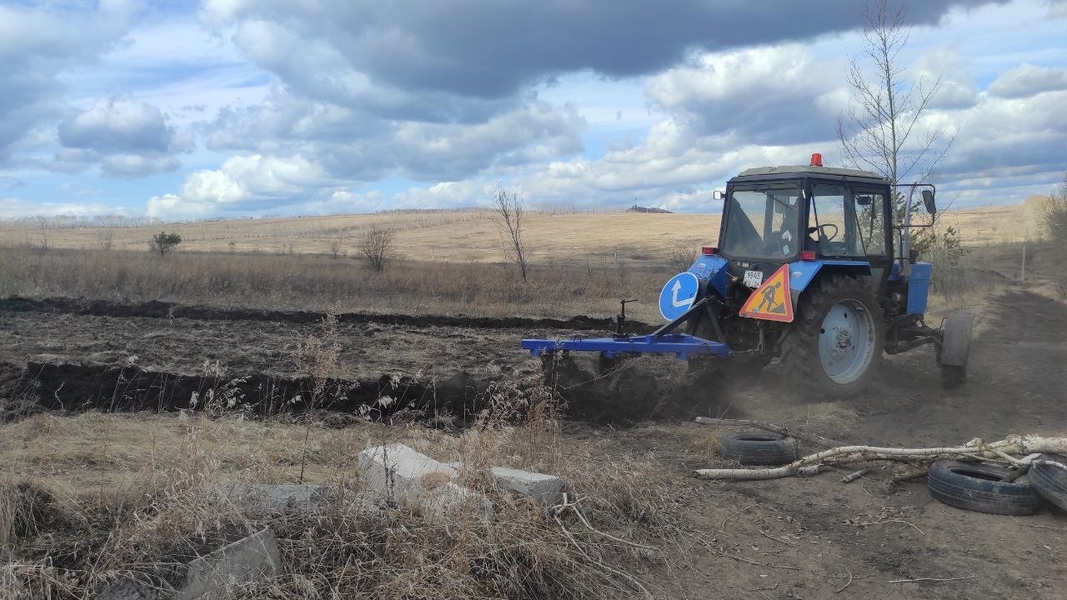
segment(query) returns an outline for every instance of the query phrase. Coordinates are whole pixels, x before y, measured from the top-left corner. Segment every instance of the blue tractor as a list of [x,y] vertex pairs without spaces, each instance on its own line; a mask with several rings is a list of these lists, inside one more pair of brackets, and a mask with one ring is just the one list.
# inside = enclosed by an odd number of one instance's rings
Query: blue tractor
[[[615,336],[601,338],[525,339],[521,346],[543,359],[580,351],[599,352],[605,369],[626,356],[645,354],[672,354],[691,363],[728,358],[761,367],[776,361],[790,381],[822,397],[843,398],[857,394],[870,386],[884,354],[896,354],[928,344],[934,345],[944,384],[952,386],[964,380],[974,315],[964,312],[952,313],[935,329],[924,322],[932,265],[920,261],[910,245],[910,230],[930,224],[913,224],[912,201],[917,190],[931,219],[936,212],[933,184],[896,184],[872,172],[822,166],[821,155],[815,154],[809,166],[750,168],[727,182],[718,247],[705,247],[689,269],[671,278],[660,293],[660,311],[667,323],[649,335],[624,334],[625,301]],[[906,194],[906,204],[897,224],[894,194]]]

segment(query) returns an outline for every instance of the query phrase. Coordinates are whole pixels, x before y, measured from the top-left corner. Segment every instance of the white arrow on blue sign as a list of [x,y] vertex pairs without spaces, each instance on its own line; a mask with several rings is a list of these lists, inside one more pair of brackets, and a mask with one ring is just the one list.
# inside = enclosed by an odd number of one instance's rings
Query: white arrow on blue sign
[[659,307],[662,315],[667,321],[672,321],[682,316],[693,304],[698,294],[699,288],[699,281],[693,273],[683,272],[670,279],[664,286],[659,299]]

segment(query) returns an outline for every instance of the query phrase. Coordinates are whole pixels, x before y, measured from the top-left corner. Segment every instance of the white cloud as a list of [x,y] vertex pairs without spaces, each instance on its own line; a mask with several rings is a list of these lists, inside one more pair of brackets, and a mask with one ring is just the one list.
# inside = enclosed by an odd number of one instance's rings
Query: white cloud
[[780,144],[806,140],[832,129],[836,118],[842,82],[838,75],[845,66],[844,61],[817,64],[804,46],[790,44],[719,54],[706,54],[698,57],[693,65],[673,68],[650,79],[647,92],[653,100],[680,118],[684,118],[700,135],[733,136],[744,143]]
[[14,148],[36,130],[62,117],[68,109],[63,96],[64,87],[59,78],[66,70],[88,63],[118,41],[130,24],[134,9],[131,3],[119,1],[104,1],[93,7],[48,3],[38,6],[0,5],[0,90],[4,90],[0,97],[0,168],[8,161]]
[[1067,68],[1058,68],[1042,67],[1024,63],[1016,68],[1004,72],[987,88],[990,94],[1004,98],[1019,98],[1032,96],[1039,93],[1050,91],[1067,90]]
[[300,156],[282,158],[257,155],[229,157],[218,170],[203,170],[192,173],[184,182],[179,193],[154,196],[148,202],[148,216],[164,218],[192,218],[224,213],[254,212],[287,204],[296,204],[308,194],[308,190],[316,190],[331,185],[321,166]]
[[113,97],[98,102],[88,109],[61,122],[58,128],[59,140],[65,147],[89,149],[104,153],[148,151],[161,152],[169,149],[175,136],[173,128],[169,126],[165,117],[156,107],[127,98]]
[[214,126],[208,143],[212,149],[254,152],[270,155],[305,154],[320,163],[335,178],[353,183],[375,180],[390,176],[400,176],[420,180],[457,179],[474,175],[491,167],[549,160],[576,153],[582,150],[580,134],[585,122],[570,109],[560,109],[536,100],[476,123],[445,123],[381,119],[356,108],[303,99],[279,89],[264,106],[238,111],[228,111]]
[[103,175],[109,177],[135,178],[175,170],[181,166],[174,154],[191,149],[192,143],[188,137],[176,134],[167,117],[154,106],[128,98],[113,97],[98,101],[91,107],[60,122],[57,129],[60,148],[55,154],[55,161],[49,167],[58,171],[75,172],[99,163]]
[[978,102],[979,93],[975,82],[975,78],[968,60],[951,49],[938,48],[921,56],[915,68],[914,83],[929,91],[935,83],[940,86],[930,105],[931,109],[960,109],[972,107]]
[[387,195],[375,190],[363,193],[342,190],[334,191],[327,200],[310,202],[300,205],[299,213],[305,214],[361,213],[400,209],[443,208],[456,208],[485,205],[491,196],[494,184],[480,181],[467,180],[459,182],[442,182],[426,188],[414,187],[391,195]]
[[104,176],[120,178],[134,178],[174,171],[180,168],[181,164],[179,160],[172,156],[149,156],[134,154],[112,154],[104,157],[101,161],[101,171]]
[[187,220],[194,220],[211,216],[217,216],[219,213],[217,205],[210,202],[206,202],[184,199],[174,194],[164,194],[160,196],[152,196],[147,203],[147,214],[151,217],[174,221]]
[[88,216],[110,214],[123,214],[125,210],[98,203],[56,202],[32,202],[12,197],[0,198],[0,219],[16,219],[37,216],[54,216],[59,215],[82,216]]

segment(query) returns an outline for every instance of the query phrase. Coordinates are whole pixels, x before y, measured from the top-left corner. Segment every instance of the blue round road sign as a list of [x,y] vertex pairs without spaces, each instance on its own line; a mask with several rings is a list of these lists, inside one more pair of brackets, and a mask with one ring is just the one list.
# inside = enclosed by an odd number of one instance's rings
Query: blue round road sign
[[693,273],[683,272],[670,279],[663,288],[659,300],[659,306],[662,316],[669,321],[679,318],[690,308],[695,301],[699,290],[699,281]]

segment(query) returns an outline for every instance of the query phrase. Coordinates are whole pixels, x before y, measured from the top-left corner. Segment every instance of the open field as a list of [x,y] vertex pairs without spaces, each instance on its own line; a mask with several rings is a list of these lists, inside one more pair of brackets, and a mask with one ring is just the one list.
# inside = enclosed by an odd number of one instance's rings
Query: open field
[[[403,260],[389,265],[383,273],[375,273],[354,260],[317,255],[272,255],[256,253],[181,252],[163,258],[144,252],[0,247],[0,296],[21,295],[39,298],[58,296],[79,297],[120,302],[166,302],[200,306],[427,315],[474,315],[494,317],[614,317],[622,298],[639,300],[627,306],[630,316],[650,324],[661,320],[656,303],[663,282],[680,269],[667,253],[642,255],[641,266],[582,264],[581,254],[576,256],[578,264],[532,264],[528,283],[520,282],[514,269],[502,264],[459,263]],[[962,294],[989,293],[1021,274],[1022,244],[992,244],[972,248],[958,257],[934,256],[933,305],[952,307],[940,297],[960,302]],[[1056,283],[1067,286],[1067,278],[1058,278],[1056,254],[1048,244],[1030,243],[1027,262],[1048,263]]]
[[[899,446],[942,445],[1016,433],[1063,434],[1067,408],[1062,401],[1067,270],[1062,250],[1046,243],[1028,245],[1026,283],[1020,282],[1021,245],[1002,243],[971,248],[956,268],[945,264],[931,300],[931,320],[964,305],[978,313],[968,384],[943,391],[930,347],[887,358],[877,382],[862,397],[842,403],[804,396],[783,380],[777,366],[724,379],[687,371],[681,360],[641,357],[607,378],[595,375],[592,360],[579,361],[545,383],[539,362],[518,348],[519,337],[584,335],[607,329],[619,296],[640,297],[632,329],[640,332],[659,322],[653,302],[670,268],[666,258],[649,259],[648,267],[538,266],[525,287],[499,265],[405,261],[379,275],[330,256],[184,252],[161,260],[144,252],[0,248],[0,296],[0,332],[0,557],[0,594],[21,598],[80,598],[124,575],[165,582],[170,564],[193,557],[218,530],[272,527],[280,538],[283,568],[279,577],[233,590],[237,598],[705,598],[1063,598],[1066,515],[1049,507],[1032,517],[1001,517],[957,510],[932,500],[923,480],[892,484],[893,468],[879,469],[847,486],[838,480],[848,471],[765,482],[714,482],[695,479],[692,469],[728,465],[716,449],[721,430],[693,424],[694,415],[752,418],[805,429],[847,442]],[[410,506],[369,507],[350,501],[364,490],[355,454],[370,445],[401,440],[440,460],[533,469],[561,475],[578,508],[558,515],[486,489],[499,511],[496,521],[443,525],[426,520]],[[321,507],[276,514],[211,503],[211,486],[232,482],[336,484],[350,496]]]
[[[191,222],[145,227],[108,229],[114,249],[146,250],[148,239],[161,229],[178,232],[183,238],[181,251],[222,252],[258,252],[284,254],[331,254],[354,255],[359,234],[368,227],[383,227],[395,230],[397,250],[403,258],[422,261],[473,262],[502,262],[503,254],[502,237],[490,211],[421,211],[361,215]],[[534,264],[590,264],[595,267],[615,265],[616,258],[632,267],[652,264],[678,246],[715,245],[720,219],[716,214],[582,213],[553,214],[530,211],[526,218],[526,238]],[[1022,241],[1034,235],[1029,209],[1022,205],[947,211],[939,217],[943,224],[957,226],[966,245]],[[100,248],[103,228],[63,229],[0,221],[0,244],[82,249]]]

